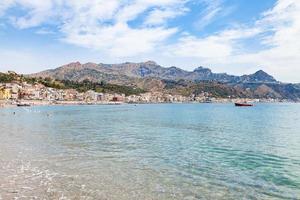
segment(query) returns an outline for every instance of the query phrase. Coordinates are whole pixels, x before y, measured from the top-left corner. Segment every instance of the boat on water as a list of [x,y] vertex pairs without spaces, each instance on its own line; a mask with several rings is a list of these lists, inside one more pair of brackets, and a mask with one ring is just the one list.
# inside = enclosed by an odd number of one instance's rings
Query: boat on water
[[18,103],[17,106],[20,107],[29,107],[30,105],[31,104],[22,103]]
[[253,106],[253,104],[247,103],[235,103],[235,106],[240,107],[249,107]]

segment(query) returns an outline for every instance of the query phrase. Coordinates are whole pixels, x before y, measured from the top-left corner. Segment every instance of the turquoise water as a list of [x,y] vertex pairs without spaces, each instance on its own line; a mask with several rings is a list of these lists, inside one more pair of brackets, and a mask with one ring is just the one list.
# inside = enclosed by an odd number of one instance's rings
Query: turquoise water
[[0,109],[0,198],[7,199],[18,197],[25,199],[65,199],[231,199],[300,199],[300,104],[259,104],[250,108],[239,108],[229,104],[156,104],[158,105],[80,106],[59,106]]

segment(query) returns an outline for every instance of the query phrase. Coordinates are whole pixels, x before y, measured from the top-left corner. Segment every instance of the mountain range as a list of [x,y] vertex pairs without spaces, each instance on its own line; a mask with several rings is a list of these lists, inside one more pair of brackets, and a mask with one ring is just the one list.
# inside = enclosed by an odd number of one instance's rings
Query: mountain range
[[173,66],[173,67],[166,68],[159,65],[152,61],[146,61],[148,62],[134,63],[127,62],[120,64],[101,64],[89,63],[83,64],[76,62],[65,65],[58,68],[44,71],[36,74],[32,74],[32,76],[39,77],[49,77],[57,79],[64,79],[76,81],[81,81],[85,79],[92,81],[121,81],[128,82],[122,79],[143,78],[141,79],[150,78],[154,78],[164,80],[178,80],[201,81],[216,81],[224,83],[279,83],[276,79],[262,70],[260,70],[250,75],[236,76],[225,73],[213,73],[209,68],[199,67],[192,71],[187,71]]
[[136,63],[129,62],[118,64],[88,63],[82,64],[79,62],[75,62],[56,68],[29,75],[31,77],[49,78],[59,80],[68,80],[80,82],[87,80],[94,82],[103,82],[140,88],[147,91],[167,91],[174,94],[182,94],[187,95],[196,94],[200,92],[206,92],[215,93],[215,96],[225,97],[227,96],[257,98],[271,98],[296,100],[300,100],[300,88],[299,84],[294,84],[282,83],[278,81],[272,76],[265,72],[260,70],[252,74],[239,76],[231,75],[224,73],[214,73],[208,68],[202,67],[198,67],[192,71],[187,71],[174,66],[166,68],[152,61]]

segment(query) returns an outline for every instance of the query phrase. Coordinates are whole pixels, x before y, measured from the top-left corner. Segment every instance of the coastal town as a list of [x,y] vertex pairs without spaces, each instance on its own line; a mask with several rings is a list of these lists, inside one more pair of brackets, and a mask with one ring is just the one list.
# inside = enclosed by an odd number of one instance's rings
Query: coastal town
[[67,105],[98,104],[116,104],[131,103],[135,104],[144,103],[216,103],[227,103],[239,101],[244,101],[259,102],[259,101],[270,102],[279,101],[275,99],[252,99],[222,98],[217,98],[213,97],[207,92],[203,92],[197,95],[193,95],[187,96],[170,94],[162,92],[148,92],[137,94],[127,95],[120,93],[101,93],[90,90],[84,92],[80,92],[75,89],[59,89],[48,87],[40,83],[33,83],[33,84],[22,81],[14,81],[7,83],[0,83],[0,107],[15,106],[51,105]]
[[36,105],[59,104],[72,104],[105,103],[124,102],[125,96],[124,94],[108,94],[98,93],[94,91],[90,90],[86,92],[82,93],[79,92],[74,89],[58,89],[47,87],[42,84],[31,84],[24,82],[14,82],[10,83],[0,83],[0,104],[5,105],[20,105],[24,104],[29,105]]
[[194,96],[186,97],[181,95],[177,95],[165,94],[161,92],[148,92],[137,95],[124,96],[126,94],[108,93],[99,93],[92,90],[86,91],[88,92],[81,93],[74,89],[56,89],[47,87],[41,84],[30,84],[25,82],[21,83],[16,82],[14,83],[4,83],[0,84],[0,101],[2,105],[19,105],[23,104],[36,105],[59,104],[105,104],[128,103],[149,103],[182,102],[189,102],[193,101],[202,102],[208,102],[214,100],[205,96],[205,93],[201,96]]

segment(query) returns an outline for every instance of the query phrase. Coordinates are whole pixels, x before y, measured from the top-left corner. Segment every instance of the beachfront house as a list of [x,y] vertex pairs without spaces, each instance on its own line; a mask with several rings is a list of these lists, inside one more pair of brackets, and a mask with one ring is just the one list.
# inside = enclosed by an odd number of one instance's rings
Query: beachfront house
[[77,100],[77,98],[78,92],[74,89],[66,89],[68,90],[64,90],[64,92],[63,97],[65,101],[72,101]]
[[87,91],[84,95],[85,97],[85,101],[92,101],[96,102],[97,101],[103,101],[104,99],[104,94],[102,93],[98,93],[92,90]]
[[111,101],[116,102],[123,102],[125,99],[125,95],[121,94],[123,95],[115,94],[112,99]]

